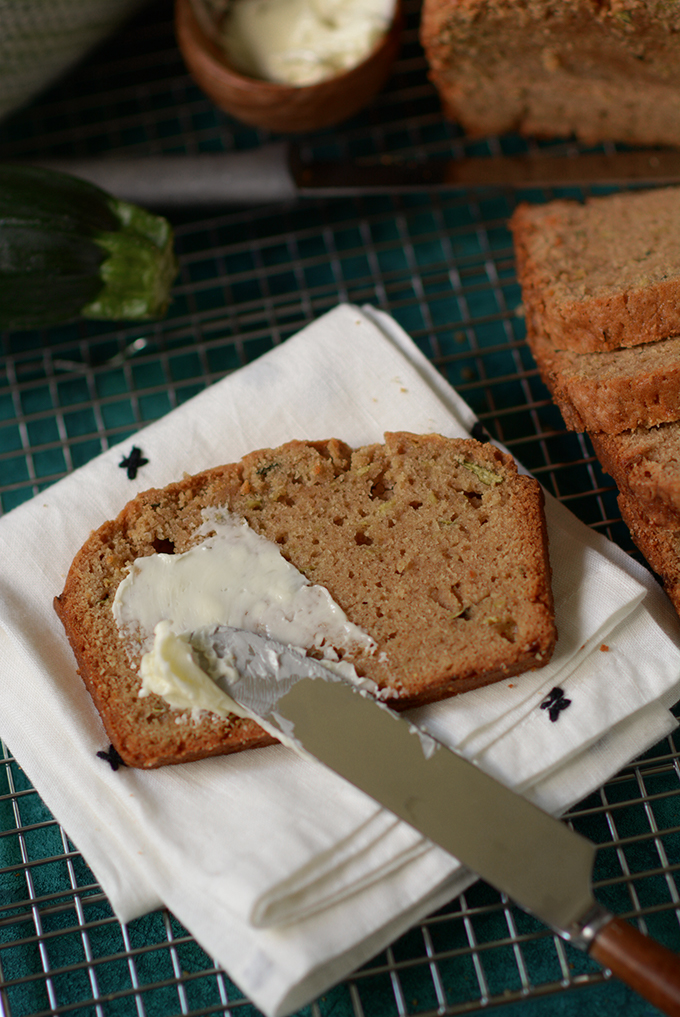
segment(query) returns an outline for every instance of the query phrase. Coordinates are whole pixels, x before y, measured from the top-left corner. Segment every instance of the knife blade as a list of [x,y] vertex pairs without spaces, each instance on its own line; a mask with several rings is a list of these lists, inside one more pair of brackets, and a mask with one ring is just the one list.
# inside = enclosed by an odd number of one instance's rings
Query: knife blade
[[87,179],[119,198],[148,207],[209,206],[271,203],[298,199],[440,191],[480,187],[496,187],[516,189],[565,186],[647,184],[670,184],[680,182],[680,151],[671,150],[622,152],[611,154],[588,153],[571,156],[534,153],[528,155],[430,159],[421,161],[407,161],[387,156],[372,160],[343,161],[303,160],[296,145],[279,141],[241,152],[151,156],[37,160],[32,163]]
[[367,794],[543,922],[564,939],[588,953],[665,1013],[680,1017],[680,958],[598,904],[590,887],[596,846],[573,830],[512,791],[455,752],[435,741],[374,697],[371,683],[353,683],[294,648],[262,636],[223,626],[215,626],[190,635],[198,660],[224,691],[284,743],[316,759]]

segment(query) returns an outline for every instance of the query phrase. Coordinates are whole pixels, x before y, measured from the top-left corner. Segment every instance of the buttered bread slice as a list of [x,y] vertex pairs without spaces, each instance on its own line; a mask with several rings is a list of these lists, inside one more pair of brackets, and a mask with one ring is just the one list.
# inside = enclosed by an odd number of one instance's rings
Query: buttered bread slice
[[[272,740],[254,721],[223,711],[180,705],[142,685],[142,673],[154,639],[153,622],[174,622],[183,630],[199,617],[176,610],[172,597],[195,604],[215,603],[206,582],[191,580],[194,589],[171,595],[155,614],[133,608],[133,617],[121,615],[121,589],[143,571],[143,559],[156,555],[167,568],[184,567],[187,552],[199,547],[208,559],[222,539],[223,524],[237,524],[282,556],[299,578],[296,587],[327,598],[342,623],[314,640],[302,626],[300,640],[313,655],[352,664],[358,674],[374,682],[380,697],[396,710],[428,703],[545,665],[553,652],[556,636],[542,490],[534,479],[519,475],[512,458],[489,444],[434,435],[386,434],[385,442],[353,450],[341,441],[292,441],[278,448],[254,451],[238,463],[218,467],[135,497],[117,517],[93,532],[75,558],[55,607],[74,651],[80,673],[100,713],[112,745],[126,764],[148,768],[269,744]],[[228,617],[203,619],[268,630],[264,616],[244,607],[232,588]],[[245,576],[262,568],[256,563],[241,570]]]

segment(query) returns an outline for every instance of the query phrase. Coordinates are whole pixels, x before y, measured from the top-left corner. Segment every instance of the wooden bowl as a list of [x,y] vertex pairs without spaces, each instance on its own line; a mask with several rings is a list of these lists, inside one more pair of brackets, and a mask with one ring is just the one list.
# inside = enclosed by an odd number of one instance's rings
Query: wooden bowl
[[218,46],[203,32],[194,15],[190,0],[175,0],[175,29],[178,44],[187,68],[198,85],[218,107],[246,124],[280,133],[300,133],[316,130],[336,124],[352,116],[367,104],[386,82],[399,51],[403,25],[403,14],[398,0],[394,20],[390,29],[364,61],[348,71],[323,81],[305,86],[292,86],[251,78],[232,69]]

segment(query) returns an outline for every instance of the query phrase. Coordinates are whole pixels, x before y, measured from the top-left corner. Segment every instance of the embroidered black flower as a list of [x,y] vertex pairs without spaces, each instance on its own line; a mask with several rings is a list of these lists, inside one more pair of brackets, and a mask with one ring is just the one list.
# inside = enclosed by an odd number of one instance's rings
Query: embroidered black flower
[[120,766],[124,767],[127,765],[116,750],[113,745],[109,745],[109,749],[106,751],[100,751],[96,753],[97,757],[102,759],[109,763],[113,771],[116,771]]
[[571,705],[571,700],[566,698],[563,691],[560,687],[554,687],[545,699],[540,703],[540,708],[548,711],[549,718],[551,722],[557,721],[560,713]]
[[127,469],[127,477],[132,480],[135,479],[139,468],[140,468],[148,463],[148,459],[144,458],[140,448],[133,446],[129,455],[121,460],[119,467]]

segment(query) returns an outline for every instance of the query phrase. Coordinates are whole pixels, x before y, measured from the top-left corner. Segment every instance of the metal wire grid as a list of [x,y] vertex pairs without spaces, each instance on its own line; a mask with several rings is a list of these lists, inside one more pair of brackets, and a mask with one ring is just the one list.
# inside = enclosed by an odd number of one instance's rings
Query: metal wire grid
[[[2,876],[21,882],[21,893],[0,908],[1,1009],[3,1014],[110,1013],[161,1013],[206,1014],[248,1010],[251,1006],[166,911],[122,927],[114,920],[106,901],[78,854],[21,775],[8,752],[3,754],[3,767],[7,790],[0,801],[13,817],[2,826],[18,857],[14,865],[3,867]],[[550,1013],[572,1011],[558,1007],[571,989],[588,989],[589,1013],[612,1012],[616,1006],[631,1006],[626,989],[612,982],[585,958],[481,883],[428,919],[343,984],[312,1005],[311,1012],[319,1017],[332,1011],[405,1015],[464,1014],[494,1005],[545,999]],[[627,916],[637,918],[642,928],[665,940],[680,908],[677,877],[680,866],[680,825],[668,823],[680,796],[680,754],[672,738],[640,763],[629,767],[569,815],[575,828],[601,842],[595,881],[597,897]],[[54,852],[44,851],[45,832],[50,834]],[[32,842],[41,834],[41,848],[36,854]],[[644,829],[638,825],[641,811],[646,818]]]
[[[3,334],[0,374],[0,509],[7,511],[101,451],[287,337],[341,300],[372,303],[389,311],[470,403],[493,435],[504,441],[555,495],[589,523],[632,551],[610,481],[601,473],[586,438],[565,432],[525,346],[507,219],[518,196],[497,192],[346,200],[224,211],[198,219],[189,211],[175,221],[181,272],[169,318],[146,328],[76,324],[39,333]],[[0,786],[0,1013],[5,1017],[62,1013],[212,1014],[254,1008],[167,912],[158,912],[121,928],[87,866],[3,746]],[[512,1004],[515,1013],[609,1013],[652,1014],[653,1010],[484,884],[477,884],[310,1007],[311,1014],[404,1015],[458,1014]],[[156,3],[117,38],[50,93],[0,128],[2,157],[245,148],[268,139],[216,112],[188,79],[174,45],[168,5]],[[679,944],[680,766],[677,742],[671,737],[570,813],[571,824],[600,845],[595,884],[599,899],[677,950]],[[389,87],[368,111],[341,129],[303,139],[304,152],[313,155],[366,155],[385,151],[411,156],[522,149],[526,143],[510,138],[471,144],[441,118],[416,41],[418,3],[412,2],[404,52]],[[551,194],[523,194],[538,201]]]

